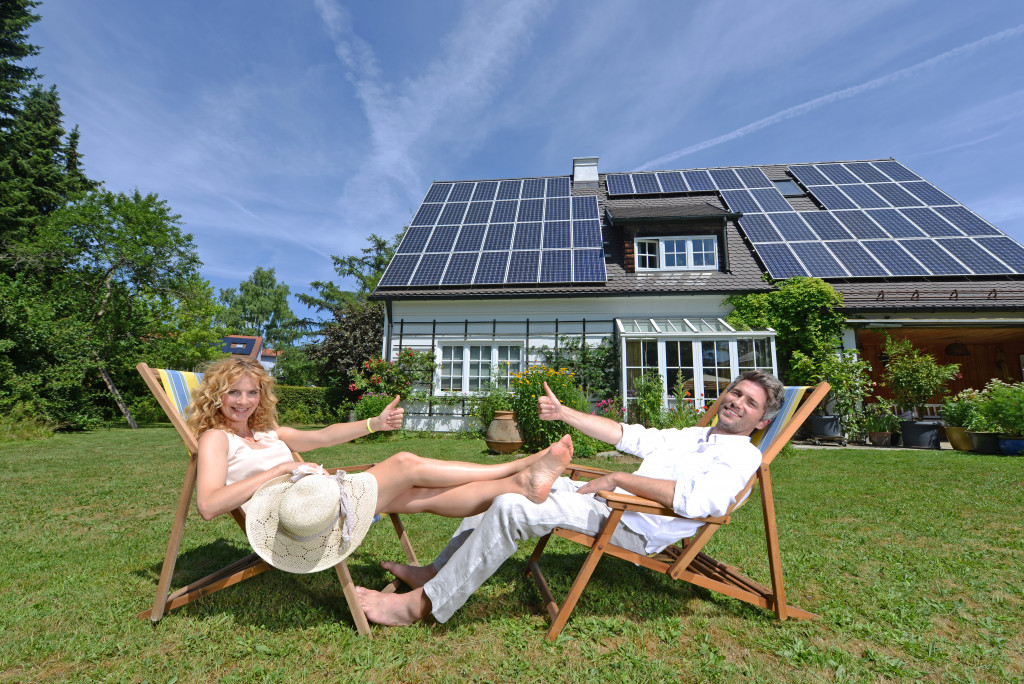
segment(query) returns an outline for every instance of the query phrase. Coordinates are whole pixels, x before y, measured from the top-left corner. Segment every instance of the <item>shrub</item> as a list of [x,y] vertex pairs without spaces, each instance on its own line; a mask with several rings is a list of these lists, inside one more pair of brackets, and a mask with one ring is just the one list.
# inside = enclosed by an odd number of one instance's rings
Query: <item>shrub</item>
[[631,422],[638,423],[647,427],[658,427],[662,422],[662,414],[664,387],[663,378],[656,372],[650,371],[635,380],[633,388],[633,398],[630,403],[629,418]]
[[56,424],[42,416],[38,408],[19,401],[11,410],[0,414],[0,441],[9,441],[43,439],[52,437],[57,428]]
[[621,422],[624,418],[625,410],[622,405],[622,401],[620,396],[616,396],[599,402],[595,405],[593,413],[617,422]]
[[900,338],[892,338],[887,336],[883,351],[889,356],[883,376],[894,395],[896,405],[905,410],[917,410],[919,416],[923,416],[923,406],[933,395],[946,395],[948,382],[958,375],[959,364],[938,364],[934,356],[917,350],[909,340]]
[[279,417],[279,422],[297,424],[327,424],[345,420],[350,406],[347,402],[336,403],[329,400],[330,388],[318,387],[303,387],[283,385],[276,385],[274,391],[279,400],[277,406]]
[[1009,384],[994,378],[985,387],[986,399],[981,403],[980,412],[991,421],[994,431],[1016,438],[1024,437],[1024,383]]
[[358,373],[354,374],[350,389],[366,392],[387,394],[393,396],[400,393],[405,399],[411,399],[413,394],[429,384],[436,369],[434,353],[430,350],[416,351],[408,347],[400,351],[397,359],[390,362],[379,357],[364,362]]
[[599,452],[602,443],[558,421],[540,421],[536,399],[544,394],[543,382],[547,382],[552,391],[564,405],[588,413],[590,412],[590,405],[582,389],[575,384],[573,374],[564,369],[556,370],[542,366],[533,366],[514,376],[512,406],[524,440],[524,449],[531,451],[540,451],[567,433],[573,437],[575,457],[590,457]]
[[941,414],[946,425],[952,427],[967,427],[978,422],[979,413],[982,404],[986,397],[986,391],[969,388],[961,391],[956,395],[945,400],[941,409]]
[[478,431],[483,435],[493,419],[496,411],[513,411],[513,395],[510,389],[501,384],[490,382],[469,400],[471,414],[479,420],[481,424]]
[[894,412],[892,402],[884,399],[879,399],[878,401],[864,406],[862,420],[865,430],[869,432],[895,432],[899,426],[899,418]]
[[[366,392],[357,402],[354,410],[357,421],[363,421],[378,416],[394,398],[392,394],[385,394]],[[372,439],[378,438],[388,433],[382,432],[376,432],[367,436]]]

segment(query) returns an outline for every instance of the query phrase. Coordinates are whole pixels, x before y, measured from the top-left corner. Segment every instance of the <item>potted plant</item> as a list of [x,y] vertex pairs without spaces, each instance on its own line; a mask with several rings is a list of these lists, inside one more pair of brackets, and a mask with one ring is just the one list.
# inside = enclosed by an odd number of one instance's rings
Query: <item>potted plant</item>
[[[946,395],[947,385],[959,372],[959,364],[939,364],[934,357],[915,348],[908,339],[887,337],[883,349],[888,358],[883,378],[893,393],[896,406],[905,411],[915,412],[919,419],[924,416],[924,405],[932,397]],[[933,421],[909,420],[900,422],[900,429],[904,445],[909,447],[939,449],[939,424]]]
[[999,450],[1006,455],[1024,455],[1024,383],[1008,384],[995,379],[988,383],[985,389],[987,397],[980,407],[981,412],[990,420],[998,435]]
[[831,389],[826,400],[821,406],[828,407],[829,413],[825,413],[823,408],[809,418],[809,425],[814,438],[838,439],[844,443],[847,436],[854,437],[862,434],[861,412],[857,409],[869,391],[871,366],[853,350],[837,351],[822,347],[811,356],[798,351],[793,353],[793,375],[801,382],[816,384],[824,380],[830,383]]
[[473,399],[475,412],[485,429],[485,442],[490,449],[498,453],[512,453],[522,447],[524,441],[513,411],[513,396],[511,391],[501,383],[489,380]]
[[862,414],[862,421],[870,442],[873,446],[889,446],[891,442],[891,435],[899,426],[899,420],[894,411],[893,403],[885,399],[880,399],[876,402],[865,405]]
[[965,389],[953,397],[947,398],[943,404],[941,412],[945,425],[945,429],[948,440],[953,448],[960,451],[974,451],[974,445],[968,431],[968,427],[979,413],[981,404],[985,397],[984,391],[973,389]]

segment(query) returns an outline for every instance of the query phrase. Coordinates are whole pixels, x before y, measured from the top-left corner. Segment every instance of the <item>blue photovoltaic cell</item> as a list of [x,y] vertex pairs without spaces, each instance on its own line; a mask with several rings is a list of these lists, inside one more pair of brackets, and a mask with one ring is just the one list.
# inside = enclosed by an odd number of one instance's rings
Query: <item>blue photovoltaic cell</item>
[[969,274],[969,270],[940,248],[936,242],[926,239],[919,240],[900,240],[900,245],[914,256],[935,275]]
[[581,196],[572,198],[572,217],[574,220],[585,219],[598,219],[598,204],[597,197],[593,196]]
[[459,228],[458,226],[438,226],[434,230],[424,252],[450,252],[455,241]]
[[940,213],[940,214],[967,234],[972,236],[987,235],[1000,235],[999,231],[963,206],[955,206],[953,207],[939,207],[934,210]]
[[479,253],[474,252],[472,253],[455,253],[453,254],[446,270],[441,284],[447,285],[470,284],[473,280],[473,276],[477,261],[479,257]]
[[771,188],[775,186],[771,182],[760,168],[756,167],[742,167],[734,170],[748,188]]
[[488,251],[493,250],[507,250],[511,248],[513,228],[512,224],[492,224],[488,226],[484,245],[483,249]]
[[444,202],[446,199],[452,187],[452,183],[433,183],[424,200],[424,202],[432,203],[435,202]]
[[472,196],[475,184],[470,182],[463,182],[455,184],[448,198],[447,202],[468,202]]
[[1014,271],[1008,268],[971,239],[967,238],[951,238],[940,240],[941,245],[977,274],[1000,274],[1011,273]]
[[604,282],[607,278],[603,250],[597,249],[573,249],[573,282]]
[[660,172],[656,174],[664,192],[686,192],[688,189],[684,179],[680,173],[675,171],[671,172]]
[[832,185],[831,181],[823,175],[812,166],[789,166],[788,169],[794,176],[806,186],[827,185]]
[[1016,273],[1024,273],[1024,247],[1009,237],[1003,236],[997,237],[980,237],[975,240],[990,251],[998,255],[1004,262],[1008,264],[1014,269]]
[[546,184],[545,179],[532,178],[534,179],[524,179],[521,194],[521,199],[532,198],[543,198],[545,195],[545,190]]
[[412,226],[430,226],[434,224],[444,205],[442,204],[431,204],[423,203],[419,209],[412,222]]
[[865,212],[878,223],[892,236],[897,238],[918,237],[925,237],[925,233],[918,228],[902,214],[894,209],[882,209]]
[[508,200],[519,199],[520,189],[522,181],[518,179],[514,180],[506,180],[500,182],[497,198],[500,200]]
[[745,190],[723,190],[722,195],[729,207],[734,212],[744,212],[742,213],[752,212],[756,213],[761,211],[760,207],[754,200],[750,193]]
[[490,215],[493,204],[492,202],[471,202],[463,222],[468,224],[487,223]]
[[863,211],[842,211],[833,213],[853,235],[859,239],[884,238],[888,237],[880,227],[870,220],[870,219]]
[[438,223],[444,225],[454,225],[462,223],[462,220],[468,207],[468,202],[448,202],[445,206]]
[[517,223],[515,230],[515,238],[513,244],[513,249],[523,250],[526,249],[537,249],[540,247],[541,235],[541,223]]
[[851,276],[858,277],[887,276],[888,272],[876,261],[869,255],[861,243],[849,241],[830,242],[829,246],[849,272]]
[[603,241],[600,226],[600,222],[596,220],[573,221],[573,247],[603,247]]
[[866,185],[862,184],[854,184],[852,185],[846,185],[841,188],[860,208],[888,208],[890,204]]
[[632,183],[629,174],[606,174],[608,193],[609,195],[634,194]]
[[788,241],[816,240],[815,236],[796,212],[790,212],[786,213],[773,213],[768,216],[783,237]]
[[893,161],[878,161],[873,163],[874,166],[882,171],[895,181],[913,181],[922,180],[921,178],[907,169],[900,163]]
[[506,271],[510,253],[506,251],[494,252],[489,252],[485,251],[481,255],[480,259],[473,282],[476,284],[501,284],[505,282]]
[[517,217],[517,222],[536,221],[541,221],[543,218],[543,209],[544,201],[539,199],[534,199],[530,200],[521,200]]
[[858,163],[849,163],[845,164],[846,168],[858,177],[864,182],[868,183],[873,182],[887,182],[889,179],[869,163],[863,162]]
[[572,254],[570,250],[566,249],[558,250],[546,250],[542,252],[540,275],[539,281],[543,282],[550,282],[567,283],[572,281]]
[[424,254],[410,282],[410,286],[418,286],[435,285],[439,284],[446,265],[449,258],[449,254],[446,253],[442,254]]
[[907,207],[922,206],[922,202],[895,183],[879,183],[870,186],[872,189],[884,197],[895,207]]
[[863,246],[881,261],[894,276],[908,276],[929,275],[929,271],[923,267],[908,254],[897,242],[888,240],[866,241]]
[[928,235],[932,237],[942,237],[946,236],[959,237],[963,234],[959,230],[942,219],[934,210],[927,208],[902,209],[901,212]]
[[413,226],[407,231],[400,246],[396,252],[400,254],[417,254],[421,253],[430,235],[431,227],[419,227]]
[[692,191],[714,191],[717,189],[707,172],[703,170],[696,170],[694,171],[683,171],[682,173],[687,183]]
[[570,217],[570,198],[566,197],[558,197],[554,198],[550,198],[545,201],[545,220],[568,220]]
[[557,177],[546,179],[546,197],[566,197],[570,196],[570,182],[568,177]]
[[500,223],[511,222],[515,220],[516,215],[518,208],[518,201],[497,201],[495,205],[491,218],[491,222]]
[[764,262],[767,269],[772,276],[777,279],[809,275],[800,264],[787,245],[783,243],[756,244],[756,251]]
[[476,252],[480,250],[482,244],[485,231],[485,226],[479,225],[464,225],[459,233],[454,249],[455,252],[472,251]]
[[537,278],[540,252],[535,250],[533,251],[515,251],[511,253],[508,272],[506,279],[506,283],[528,283],[537,282]]
[[779,211],[784,211],[788,212],[793,210],[793,208],[781,193],[773,187],[769,188],[754,188],[749,191],[755,198],[760,205],[766,212]]
[[750,214],[742,216],[739,220],[739,224],[750,241],[755,243],[762,242],[781,242],[782,238],[768,220],[766,216],[762,214]]
[[841,164],[836,163],[834,164],[818,164],[815,168],[836,184],[855,183],[859,182],[859,179],[851,173]]
[[406,286],[419,258],[418,254],[416,255],[397,255],[393,258],[379,284],[380,286],[385,287]]
[[718,189],[722,190],[727,189],[740,189],[745,188],[743,184],[730,167],[726,169],[710,169],[709,172],[715,183]]
[[490,201],[494,200],[498,187],[498,181],[486,181],[477,183],[472,197],[472,201]]
[[633,183],[637,193],[649,194],[660,193],[661,189],[657,179],[654,173],[636,173],[631,174]]
[[801,213],[802,218],[814,229],[821,240],[845,240],[852,239],[853,235],[847,231],[831,213],[827,212],[821,212],[810,211]]
[[822,277],[846,277],[847,273],[839,263],[825,247],[822,243],[814,242],[804,242],[800,243],[793,243],[791,247],[806,267],[811,276]]
[[940,191],[932,185],[924,181],[919,181],[915,182],[907,182],[899,184],[905,189],[921,200],[928,206],[957,205],[957,202],[944,193]]
[[835,186],[829,185],[825,186],[818,186],[811,188],[811,192],[828,210],[845,209],[853,209],[857,207],[850,199]]
[[555,222],[545,222],[543,232],[543,249],[552,249],[567,248],[571,247],[571,231],[570,222],[566,221],[559,221]]

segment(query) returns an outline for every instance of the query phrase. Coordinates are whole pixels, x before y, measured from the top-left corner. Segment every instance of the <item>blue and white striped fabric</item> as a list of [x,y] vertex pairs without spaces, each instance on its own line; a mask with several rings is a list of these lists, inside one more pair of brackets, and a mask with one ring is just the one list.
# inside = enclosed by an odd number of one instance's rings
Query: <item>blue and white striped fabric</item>
[[801,386],[787,386],[785,390],[785,396],[783,405],[775,419],[764,429],[755,431],[751,437],[751,442],[763,452],[767,449],[785,426],[797,409],[803,397],[813,387]]
[[185,411],[191,400],[191,393],[200,383],[202,379],[202,374],[193,372],[159,369],[158,371],[164,391],[181,416],[185,418]]

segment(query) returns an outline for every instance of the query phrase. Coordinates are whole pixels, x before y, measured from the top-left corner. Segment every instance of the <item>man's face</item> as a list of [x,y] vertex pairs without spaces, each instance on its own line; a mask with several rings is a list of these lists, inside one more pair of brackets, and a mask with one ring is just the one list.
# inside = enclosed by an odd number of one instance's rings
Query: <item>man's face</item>
[[755,430],[766,426],[769,421],[763,419],[764,412],[767,401],[767,393],[760,385],[748,380],[742,380],[725,394],[719,407],[716,431],[721,434],[740,435],[749,435]]

